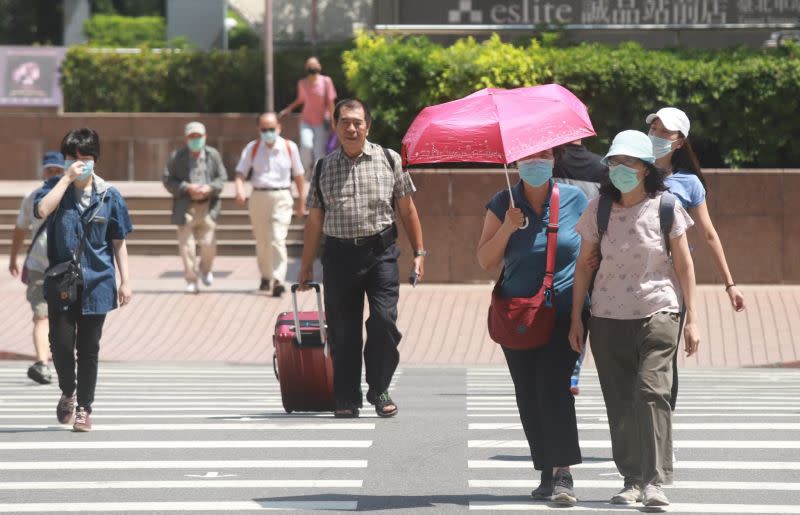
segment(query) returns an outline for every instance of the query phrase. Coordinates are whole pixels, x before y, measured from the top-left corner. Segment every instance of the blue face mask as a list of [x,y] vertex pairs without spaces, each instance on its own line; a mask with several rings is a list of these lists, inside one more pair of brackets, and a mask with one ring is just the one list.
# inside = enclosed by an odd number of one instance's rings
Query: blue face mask
[[609,167],[609,177],[613,185],[622,193],[627,193],[635,189],[641,181],[639,180],[637,170],[621,164]]
[[[83,172],[76,177],[76,180],[82,181],[88,178],[92,175],[94,167],[94,159],[84,160],[84,165]],[[64,170],[68,170],[72,164],[77,161],[73,159],[65,159],[65,163]]]
[[520,177],[523,181],[532,186],[537,187],[541,186],[547,182],[552,176],[554,161],[552,160],[537,158],[518,162],[518,169]]
[[274,144],[277,139],[277,133],[274,129],[260,132],[260,137],[261,141],[269,145]]
[[194,152],[198,152],[202,150],[205,145],[206,138],[204,136],[197,138],[192,138],[188,140],[187,145],[190,150]]
[[672,151],[672,145],[673,141],[669,140],[653,135],[648,135],[653,145],[653,149],[655,158],[658,159],[667,155]]

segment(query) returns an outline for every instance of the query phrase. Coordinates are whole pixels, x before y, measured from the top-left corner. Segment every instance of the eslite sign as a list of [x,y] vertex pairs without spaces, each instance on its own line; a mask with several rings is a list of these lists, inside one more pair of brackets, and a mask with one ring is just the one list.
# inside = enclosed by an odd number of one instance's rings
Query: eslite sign
[[453,25],[516,25],[561,24],[570,26],[593,25],[650,25],[683,26],[699,25],[722,26],[734,24],[797,24],[800,19],[800,0],[506,0],[398,0],[396,4],[395,23],[404,24]]

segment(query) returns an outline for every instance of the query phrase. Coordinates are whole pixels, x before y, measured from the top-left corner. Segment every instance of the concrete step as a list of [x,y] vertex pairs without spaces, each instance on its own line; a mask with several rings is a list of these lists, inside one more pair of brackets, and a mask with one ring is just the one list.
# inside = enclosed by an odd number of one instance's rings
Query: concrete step
[[[176,240],[156,239],[136,239],[130,238],[127,243],[129,253],[133,255],[177,255],[178,250]],[[251,240],[218,240],[218,254],[226,256],[255,256],[255,242]],[[292,239],[287,241],[287,252],[290,257],[302,257],[303,240]],[[6,255],[10,252],[11,238],[2,238],[0,242],[0,255]],[[1,266],[6,267],[5,262]]]

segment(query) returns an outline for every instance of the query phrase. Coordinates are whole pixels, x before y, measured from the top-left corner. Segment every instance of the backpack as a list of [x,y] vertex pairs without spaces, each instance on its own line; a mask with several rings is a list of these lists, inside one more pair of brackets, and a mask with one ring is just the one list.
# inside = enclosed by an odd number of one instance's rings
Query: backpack
[[[659,213],[660,227],[668,257],[671,259],[670,240],[669,235],[671,231],[674,219],[674,209],[676,201],[676,197],[670,191],[664,191],[661,196],[659,206]],[[605,233],[607,232],[613,200],[609,195],[600,195],[598,206],[597,216],[598,236],[599,234],[598,246],[599,246]]]
[[[325,208],[320,183],[320,176],[322,169],[323,158],[318,160],[315,166],[314,178],[313,179],[317,197],[324,211]],[[383,152],[393,172],[394,170],[395,162],[388,149],[382,147]],[[391,203],[393,210],[394,208],[394,196],[392,196]]]

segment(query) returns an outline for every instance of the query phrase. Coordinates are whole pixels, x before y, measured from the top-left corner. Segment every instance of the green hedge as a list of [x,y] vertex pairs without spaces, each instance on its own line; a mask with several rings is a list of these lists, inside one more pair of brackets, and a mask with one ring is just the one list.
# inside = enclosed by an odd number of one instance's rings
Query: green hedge
[[[145,48],[134,54],[76,46],[68,51],[62,66],[62,82],[66,112],[261,112],[264,108],[264,66],[263,51],[243,48],[237,50],[204,52],[188,50],[158,52]],[[274,64],[276,108],[281,109],[295,98],[297,80],[305,75],[304,63],[311,50],[301,47],[276,51]],[[341,63],[342,51],[352,47],[352,42],[332,44],[318,54],[325,73],[332,76],[340,97],[348,94]]]
[[394,39],[363,34],[356,39],[356,47],[343,55],[349,88],[372,106],[376,120],[370,136],[396,148],[410,122],[424,106],[461,97],[483,87],[511,87],[556,82],[570,89],[587,104],[598,136],[585,142],[597,152],[604,152],[614,135],[625,128],[645,129],[644,116],[662,106],[671,105],[684,109],[692,121],[692,140],[704,166],[798,167],[800,163],[800,128],[794,116],[800,106],[800,64],[796,47],[768,52],[740,49],[713,51],[646,50],[635,44],[625,44],[615,47],[597,44],[584,44],[572,47],[544,47],[535,40],[524,46],[504,43],[496,36],[480,43],[468,37],[448,47],[436,45],[424,38]]
[[167,32],[165,18],[158,16],[145,16],[135,17],[110,14],[96,14],[84,23],[83,30],[88,40],[88,45],[96,47],[115,47],[130,48],[145,45],[158,48],[167,46]]

